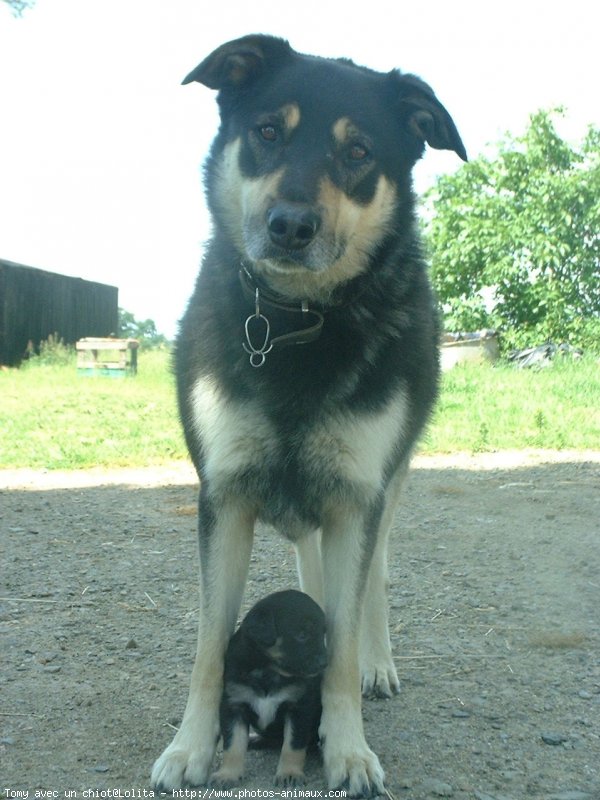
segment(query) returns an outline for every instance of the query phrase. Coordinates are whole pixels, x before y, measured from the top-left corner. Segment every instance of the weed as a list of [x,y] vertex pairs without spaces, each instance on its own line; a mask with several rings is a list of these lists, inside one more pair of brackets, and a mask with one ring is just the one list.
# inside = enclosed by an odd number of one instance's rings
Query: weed
[[541,409],[538,409],[535,414],[535,426],[541,434],[548,424],[546,417],[544,413]]
[[27,359],[25,363],[25,367],[37,367],[41,366],[48,367],[52,367],[71,366],[75,362],[76,354],[74,347],[65,344],[63,339],[59,337],[58,333],[51,334],[46,340],[41,341],[37,350],[30,342],[27,352]]
[[477,453],[481,452],[485,452],[488,448],[490,436],[490,430],[488,425],[486,422],[482,422],[479,427],[479,433],[477,438],[473,447],[473,452]]

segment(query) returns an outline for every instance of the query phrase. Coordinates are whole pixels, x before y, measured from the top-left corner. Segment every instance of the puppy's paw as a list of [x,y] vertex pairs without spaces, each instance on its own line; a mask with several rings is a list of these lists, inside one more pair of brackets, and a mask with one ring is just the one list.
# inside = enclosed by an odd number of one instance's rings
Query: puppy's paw
[[290,768],[283,770],[279,767],[275,776],[275,785],[279,787],[290,788],[306,785],[306,777],[302,769],[296,769]]
[[389,698],[400,692],[400,685],[391,655],[378,661],[371,661],[363,660],[361,664],[361,690],[364,697]]
[[290,740],[292,735],[290,726],[286,727],[286,739],[282,748],[275,778],[275,785],[291,788],[305,784],[306,780],[303,770],[306,756],[306,748],[294,749],[291,745]]
[[220,789],[231,789],[237,786],[242,782],[243,774],[240,770],[222,767],[213,773],[210,778],[209,784],[211,788]]

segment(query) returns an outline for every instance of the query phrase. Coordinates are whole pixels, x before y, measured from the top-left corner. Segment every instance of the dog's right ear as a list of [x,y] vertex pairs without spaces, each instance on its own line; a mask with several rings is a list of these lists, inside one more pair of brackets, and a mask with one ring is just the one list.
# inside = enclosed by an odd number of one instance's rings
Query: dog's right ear
[[253,641],[263,648],[270,647],[276,643],[277,635],[273,612],[267,608],[256,608],[249,613],[244,623],[244,629],[247,636]]
[[224,44],[214,51],[191,72],[186,77],[181,83],[186,84],[196,81],[212,89],[220,90],[226,87],[239,88],[249,83],[263,73],[266,67],[275,65],[293,52],[287,40],[276,37],[258,34],[244,37]]
[[398,91],[398,108],[406,125],[411,133],[422,142],[426,142],[433,148],[455,151],[462,160],[467,161],[467,154],[463,143],[456,127],[450,115],[434,93],[430,86],[413,74],[403,74],[395,70],[389,75]]

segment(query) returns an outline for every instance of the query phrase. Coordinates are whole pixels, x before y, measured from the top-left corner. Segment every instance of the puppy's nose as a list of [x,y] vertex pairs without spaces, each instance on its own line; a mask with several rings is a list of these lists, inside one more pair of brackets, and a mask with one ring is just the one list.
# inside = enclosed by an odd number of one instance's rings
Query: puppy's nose
[[282,248],[295,250],[304,248],[313,240],[320,227],[321,220],[318,214],[307,204],[281,201],[267,211],[266,220],[270,238],[272,242]]

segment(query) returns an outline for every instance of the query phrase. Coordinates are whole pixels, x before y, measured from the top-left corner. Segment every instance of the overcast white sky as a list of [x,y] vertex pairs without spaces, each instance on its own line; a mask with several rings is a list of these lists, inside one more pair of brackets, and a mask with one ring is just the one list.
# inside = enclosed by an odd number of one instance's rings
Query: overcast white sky
[[[208,229],[198,170],[217,126],[213,92],[196,85],[180,86],[181,79],[215,47],[225,41],[254,31],[285,36],[296,49],[325,56],[345,56],[385,72],[394,67],[419,74],[430,83],[454,118],[472,159],[507,132],[522,133],[533,110],[562,104],[569,112],[560,133],[576,142],[590,123],[600,125],[600,60],[598,42],[600,7],[586,0],[559,3],[546,0],[456,0],[340,2],[305,0],[301,2],[170,0],[41,0],[19,20],[0,2],[0,258],[119,286],[119,304],[141,318],[154,318],[160,331],[172,336],[192,288]],[[417,169],[417,189],[427,188],[437,175],[461,166],[455,155],[430,150]]]

